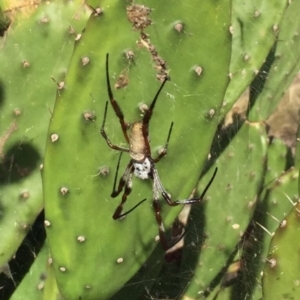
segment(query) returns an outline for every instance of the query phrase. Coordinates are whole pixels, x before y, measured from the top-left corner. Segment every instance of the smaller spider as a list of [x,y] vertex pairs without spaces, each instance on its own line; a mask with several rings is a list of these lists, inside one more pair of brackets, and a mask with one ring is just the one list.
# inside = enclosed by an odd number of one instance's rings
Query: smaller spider
[[[115,220],[125,216],[146,200],[145,198],[127,212],[122,213],[123,207],[132,189],[132,180],[133,172],[139,179],[151,179],[153,183],[153,206],[155,213],[156,219],[159,229],[159,235],[162,248],[166,251],[174,245],[183,237],[184,233],[172,245],[168,245],[165,235],[165,231],[161,215],[160,196],[162,196],[169,206],[175,206],[185,204],[191,204],[201,202],[214,179],[218,169],[216,168],[213,175],[201,195],[197,198],[178,200],[173,201],[163,186],[158,174],[155,164],[167,154],[167,150],[173,126],[173,122],[171,123],[164,149],[156,158],[152,158],[149,140],[149,123],[158,97],[166,82],[170,78],[165,78],[141,121],[130,123],[125,122],[123,113],[119,105],[113,96],[109,76],[109,53],[106,56],[106,71],[107,89],[109,100],[115,113],[118,118],[125,138],[130,148],[124,148],[113,144],[107,136],[104,128],[107,114],[108,104],[107,100],[104,112],[104,117],[100,132],[109,147],[113,149],[121,152],[119,158],[111,197],[116,197],[124,190],[122,197],[121,202],[116,209],[113,215],[113,219]],[[128,152],[131,158],[124,172],[119,181],[118,187],[116,189],[118,173],[122,152]]]

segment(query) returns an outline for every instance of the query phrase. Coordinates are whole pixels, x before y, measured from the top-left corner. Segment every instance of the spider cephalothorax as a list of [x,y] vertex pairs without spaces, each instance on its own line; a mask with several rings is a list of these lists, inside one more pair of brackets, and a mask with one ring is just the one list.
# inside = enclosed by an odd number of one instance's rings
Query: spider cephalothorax
[[[113,219],[118,219],[126,215],[133,210],[139,205],[147,199],[144,199],[128,211],[122,214],[123,207],[132,189],[132,180],[133,172],[139,179],[151,179],[153,183],[153,206],[156,218],[159,228],[159,234],[161,243],[164,250],[170,249],[165,236],[165,231],[161,215],[160,200],[161,196],[170,206],[176,206],[182,204],[187,204],[198,203],[202,201],[216,174],[217,168],[211,179],[199,198],[186,199],[173,201],[164,188],[158,174],[155,164],[167,154],[167,150],[173,126],[173,121],[171,124],[164,149],[160,152],[156,158],[152,158],[149,140],[149,124],[157,99],[165,84],[169,78],[165,78],[157,92],[148,109],[141,120],[130,124],[125,122],[123,113],[118,103],[113,97],[110,83],[108,65],[109,54],[106,54],[106,69],[107,89],[110,102],[114,110],[116,115],[119,119],[124,136],[130,148],[125,148],[112,144],[108,137],[104,129],[108,106],[108,100],[106,103],[103,122],[100,132],[106,141],[109,147],[113,149],[121,152],[119,158],[113,189],[111,196],[116,198],[124,189],[121,202],[113,214]],[[117,189],[117,179],[121,156],[124,151],[130,154],[131,159],[119,181]]]

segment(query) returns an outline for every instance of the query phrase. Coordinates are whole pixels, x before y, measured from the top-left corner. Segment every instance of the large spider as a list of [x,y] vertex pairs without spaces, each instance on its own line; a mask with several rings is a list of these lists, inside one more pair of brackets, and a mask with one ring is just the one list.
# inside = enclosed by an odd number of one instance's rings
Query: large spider
[[[173,126],[173,121],[171,124],[165,146],[162,152],[155,158],[152,157],[149,141],[149,123],[158,97],[168,78],[165,78],[157,92],[148,109],[145,113],[141,121],[137,121],[133,123],[129,123],[125,122],[123,113],[119,105],[113,96],[109,76],[109,54],[106,55],[106,69],[107,89],[110,102],[114,110],[116,115],[119,119],[124,136],[130,148],[124,148],[113,144],[107,136],[104,128],[107,114],[108,104],[108,100],[106,103],[103,122],[100,132],[109,147],[113,149],[121,152],[119,158],[111,197],[117,197],[124,189],[121,202],[116,209],[113,215],[114,220],[121,218],[129,213],[147,199],[144,199],[127,212],[122,213],[123,207],[132,189],[132,177],[134,172],[136,177],[144,180],[150,178],[153,182],[153,206],[159,230],[160,241],[163,249],[167,251],[170,247],[167,242],[165,235],[165,231],[161,214],[160,199],[160,194],[164,199],[168,205],[173,206],[184,204],[191,204],[201,202],[214,179],[218,168],[216,168],[212,177],[202,193],[198,198],[178,200],[172,200],[170,196],[164,188],[158,174],[155,164],[166,155],[169,141]],[[116,189],[118,173],[122,152],[128,152],[131,158],[124,172],[119,181],[118,187]],[[172,246],[178,242],[182,237],[182,235]]]

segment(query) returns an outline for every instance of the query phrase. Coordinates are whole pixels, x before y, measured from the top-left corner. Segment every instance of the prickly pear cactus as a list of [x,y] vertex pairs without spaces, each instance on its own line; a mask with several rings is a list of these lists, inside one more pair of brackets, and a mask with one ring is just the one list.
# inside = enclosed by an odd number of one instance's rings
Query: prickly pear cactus
[[[228,264],[229,254],[233,255],[236,250],[234,245],[238,244],[241,238],[241,234],[245,231],[253,215],[255,207],[255,198],[257,194],[257,188],[264,175],[264,165],[263,161],[267,147],[266,137],[261,134],[262,127],[258,126],[254,126],[244,125],[243,127],[231,142],[231,146],[226,149],[219,158],[215,164],[220,168],[227,171],[217,177],[214,183],[215,188],[208,191],[208,198],[204,205],[204,211],[201,220],[199,218],[200,212],[200,208],[192,207],[191,218],[188,226],[195,229],[196,231],[191,230],[190,235],[186,239],[191,246],[186,248],[183,254],[182,267],[181,272],[187,272],[191,267],[191,263],[195,264],[195,261],[190,259],[191,255],[196,255],[201,258],[198,262],[201,267],[197,267],[190,283],[186,286],[183,299],[188,299],[196,294],[201,295],[205,295],[211,283],[226,263]],[[247,161],[247,164],[241,165],[237,168],[234,160],[241,161]],[[202,231],[202,237],[195,243],[194,235]],[[208,173],[203,180],[204,181],[210,174]],[[245,189],[249,191],[244,195]],[[220,203],[215,203],[217,198]]]
[[[87,0],[91,14],[84,31],[76,23],[84,7],[74,3],[47,2],[19,22],[3,8],[4,16],[0,10],[1,60],[4,71],[1,78],[0,174],[2,215],[0,227],[4,242],[0,246],[5,268],[42,206],[39,166],[45,157],[42,173],[48,241],[11,299],[22,299],[25,293],[32,299],[128,299],[185,299],[259,299],[273,296],[272,273],[265,264],[272,234],[291,209],[288,199],[297,200],[298,158],[289,135],[283,133],[289,119],[295,118],[295,128],[300,123],[289,104],[297,102],[297,79],[292,88],[294,95],[287,104],[276,105],[299,68],[298,37],[299,21],[295,14],[299,9],[300,1],[227,1],[199,4],[194,2],[184,3],[148,1],[106,1]],[[99,132],[103,121],[105,105],[109,99],[106,85],[105,54],[109,52],[109,76],[114,97],[120,106],[128,123],[140,121],[166,75],[170,76],[157,100],[149,126],[152,156],[156,157],[165,145],[170,125],[174,122],[167,155],[156,164],[162,184],[173,199],[186,199],[193,193],[200,195],[217,165],[218,173],[201,204],[184,207],[167,235],[169,241],[178,228],[187,228],[184,238],[165,254],[157,238],[158,228],[152,206],[153,194],[151,180],[133,179],[132,190],[123,208],[126,212],[144,199],[147,199],[122,220],[113,220],[112,216],[122,197],[110,198],[119,154],[109,147]],[[105,130],[112,143],[120,147],[128,147],[114,109],[109,102]],[[162,199],[161,208],[165,229],[169,228],[182,207],[169,207]],[[119,170],[119,178],[130,160],[129,154],[123,153]],[[278,286],[278,294],[292,295],[290,281],[284,287]],[[49,53],[36,46],[36,41],[54,46]],[[288,264],[284,251],[280,251],[280,271]],[[277,232],[273,239],[279,243],[285,236]],[[164,257],[177,259],[173,265],[164,261]],[[277,121],[275,112],[281,111],[284,118]],[[41,273],[46,274],[45,281],[37,279]],[[264,283],[259,283],[265,267]],[[284,137],[285,143],[275,137]],[[52,107],[56,92],[56,105]],[[43,145],[47,141],[45,156]],[[74,51],[70,62],[70,51]]]
[[[132,122],[141,119],[139,104],[150,104],[160,85],[158,80],[167,74],[172,78],[166,84],[157,102],[150,124],[151,148],[153,154],[164,145],[171,122],[174,126],[169,145],[167,157],[156,165],[162,182],[174,199],[186,199],[196,183],[216,127],[217,116],[228,79],[223,74],[228,72],[230,52],[229,17],[229,2],[223,2],[221,10],[211,3],[204,4],[200,12],[194,12],[195,18],[190,19],[191,10],[186,6],[180,10],[178,5],[158,4],[154,1],[145,1],[136,6],[117,1],[104,1],[91,17],[75,49],[65,82],[65,88],[59,91],[49,129],[43,176],[47,232],[57,281],[61,294],[68,299],[107,299],[137,272],[157,244],[155,240],[158,230],[152,206],[152,193],[151,182],[133,179],[133,189],[125,206],[130,208],[143,199],[148,199],[123,220],[113,221],[112,216],[121,198],[110,199],[118,156],[118,152],[110,150],[105,141],[98,133],[103,119],[105,104],[108,99],[105,69],[105,56],[109,53],[109,73],[114,86],[113,93],[123,110],[126,120]],[[109,105],[105,129],[115,145],[121,145],[125,142],[119,122]],[[162,216],[167,229],[181,208],[170,209],[162,200]],[[217,49],[227,42],[223,55],[211,61],[206,59],[213,49]],[[129,160],[129,156],[123,155],[120,168],[122,173]],[[183,60],[182,56],[184,49],[200,49],[198,53],[186,53]],[[104,38],[113,36],[118,31],[118,40]],[[213,81],[218,79],[219,85],[215,87]],[[192,136],[201,136],[201,142]],[[218,39],[206,39],[213,35]],[[121,88],[125,80],[126,88]]]
[[297,298],[299,294],[299,267],[298,260],[299,262],[297,247],[294,247],[295,245],[294,241],[298,241],[300,227],[299,218],[300,204],[297,202],[290,212],[282,221],[275,232],[270,245],[268,258],[267,256],[264,272],[263,280],[264,294],[263,292],[264,299],[273,299],[277,300],[286,298],[287,299]]
[[[25,299],[40,300],[44,299],[44,291],[45,281],[48,276],[49,278],[49,273],[46,273],[46,265],[48,254],[48,248],[44,247],[39,253],[35,261],[30,270],[26,276],[22,281],[13,295],[9,300],[20,300],[24,299],[25,294],[28,298]],[[46,281],[49,282],[49,279]],[[52,298],[47,298],[50,299]]]
[[[277,223],[273,220],[280,220],[289,209],[290,205],[288,201],[277,203],[285,191],[290,195],[295,195],[295,184],[298,177],[294,170],[290,169],[281,176],[288,164],[286,155],[287,149],[282,143],[275,140],[268,141],[265,131],[264,123],[249,123],[252,134],[247,136],[245,132],[247,124],[243,125],[239,131],[239,122],[248,115],[238,115],[239,111],[236,106],[231,115],[231,125],[227,123],[227,117],[224,121],[225,130],[220,130],[210,153],[218,152],[224,147],[223,143],[228,139],[230,140],[229,148],[217,156],[217,165],[226,170],[221,181],[223,185],[229,173],[228,190],[232,193],[222,193],[222,196],[213,196],[212,194],[219,191],[218,187],[208,192],[209,201],[205,206],[205,213],[201,215],[192,211],[189,227],[196,228],[199,236],[199,241],[195,239],[196,232],[191,233],[190,243],[183,249],[183,259],[180,270],[175,273],[179,279],[176,284],[182,284],[181,289],[185,289],[182,299],[198,298],[221,299],[228,299],[233,295],[238,299],[260,299],[262,295],[260,283],[262,267],[261,261],[266,257],[266,250],[270,241],[270,236],[266,233],[262,235],[263,228],[273,232]],[[250,109],[259,115],[261,121],[265,121],[274,110],[269,103],[265,103],[263,97],[257,95],[269,90],[263,88],[267,72],[263,68],[251,86],[250,99]],[[231,90],[237,77],[234,77],[227,91],[228,95],[232,92],[237,93],[246,80],[251,80],[255,77],[244,71],[245,81],[236,81],[241,85]],[[282,27],[285,28],[285,22],[288,18],[290,9],[297,8],[290,3],[286,6],[282,6],[285,12],[282,22]],[[176,290],[177,294],[172,294],[172,287],[174,291],[174,280],[172,276],[172,282],[163,284],[168,287],[168,296],[177,297],[180,292]],[[251,55],[251,60],[249,66],[256,62],[259,69],[262,65],[265,55],[254,61],[255,55]],[[235,144],[235,140],[240,140],[241,145],[247,146],[244,158],[235,156],[244,148]],[[226,287],[231,276],[237,277],[237,284],[228,290]],[[229,266],[237,260],[238,270],[232,276]],[[156,288],[151,291],[151,295],[164,295]],[[249,174],[248,180],[242,180],[243,166],[245,167],[245,174]],[[232,157],[237,163],[231,162],[232,170],[225,165]],[[269,86],[276,87],[272,81],[272,74],[270,70],[270,77]],[[187,279],[182,279],[182,274],[188,277],[188,270],[194,270]],[[196,261],[190,258],[197,250],[198,256]],[[260,31],[271,32],[261,24]],[[282,12],[278,10],[271,12],[282,17]],[[265,105],[268,110],[260,111],[260,107]],[[266,184],[278,179],[271,187]],[[265,220],[269,213],[273,223],[269,220]],[[219,281],[219,279],[224,271],[224,280]],[[268,61],[268,69],[272,65],[273,61]],[[195,220],[195,216],[203,219],[203,221]],[[229,269],[228,274],[224,270],[226,265]],[[213,184],[218,185],[218,177]],[[233,228],[239,232],[235,236]],[[253,153],[258,155],[251,160]],[[245,37],[249,32],[243,31]],[[215,199],[220,201],[213,205]],[[274,45],[270,43],[269,50]],[[285,81],[286,86],[291,81]],[[248,190],[245,197],[244,190]],[[274,35],[273,42],[277,39]],[[222,136],[228,136],[222,140]],[[222,224],[222,220],[228,222]],[[249,248],[248,243],[253,245]],[[201,224],[196,227],[197,222]],[[265,189],[260,188],[266,185]],[[260,144],[261,149],[257,148]]]
[[[58,81],[62,79],[67,70],[69,60],[73,50],[75,35],[75,30],[81,31],[86,18],[86,9],[80,9],[81,2],[64,3],[58,2],[42,3],[36,6],[8,7],[3,7],[4,19],[11,19],[9,29],[3,33],[1,39],[0,62],[2,71],[0,77],[0,107],[1,111],[0,126],[0,222],[1,243],[0,248],[0,266],[4,265],[13,257],[37,216],[43,208],[43,201],[40,168],[42,163],[48,125],[51,115],[57,86],[51,77]],[[8,24],[0,22],[7,28]]]
[[226,105],[232,105],[250,84],[257,75],[269,52],[272,48],[277,38],[279,25],[287,6],[285,1],[277,0],[271,2],[255,0],[257,1],[246,2],[239,0],[234,0],[232,3],[232,19],[230,29],[232,36],[232,57],[230,67],[230,75],[231,81],[225,96]]
[[[283,95],[283,94],[288,87],[299,70],[300,66],[300,54],[292,50],[299,48],[300,42],[298,36],[300,26],[300,22],[296,17],[297,12],[300,8],[300,4],[299,1],[288,1],[280,25],[275,22],[272,29],[276,32],[277,40],[273,47],[275,49],[270,58],[273,62],[268,74],[264,89],[262,91],[259,95],[257,100],[260,104],[256,109],[251,111],[249,118],[254,121],[258,120],[264,120],[268,118],[270,114],[274,112],[276,107]],[[286,4],[282,1],[283,4]]]

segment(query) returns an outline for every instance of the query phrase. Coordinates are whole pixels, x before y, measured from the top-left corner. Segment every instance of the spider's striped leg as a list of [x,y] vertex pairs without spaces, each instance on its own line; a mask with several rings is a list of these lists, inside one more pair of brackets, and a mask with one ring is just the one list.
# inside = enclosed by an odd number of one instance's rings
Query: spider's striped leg
[[156,218],[159,228],[159,235],[162,247],[166,251],[178,243],[183,238],[187,231],[185,231],[176,239],[169,246],[165,236],[165,231],[161,215],[161,211],[159,199],[159,195],[161,194],[168,205],[173,206],[177,206],[183,204],[189,204],[198,203],[202,201],[206,193],[213,181],[215,177],[217,172],[217,167],[212,177],[202,193],[199,198],[179,200],[173,201],[164,188],[162,184],[157,171],[154,166],[152,171],[153,187],[153,196],[154,194],[153,207],[155,212]]
[[213,175],[200,196],[201,197],[189,199],[177,200],[173,201],[161,185],[162,189],[162,195],[168,205],[172,206],[176,206],[182,204],[189,204],[200,203],[203,199],[207,191],[211,185],[216,175],[218,169],[216,167]]
[[184,236],[186,232],[182,229],[183,233],[181,233],[178,238],[173,239],[170,244],[167,241],[163,220],[161,214],[161,207],[159,197],[162,192],[165,191],[163,187],[159,178],[158,173],[155,167],[154,166],[152,172],[153,186],[153,206],[155,213],[156,219],[159,229],[159,235],[161,244],[164,251],[168,250],[178,243]]
[[160,201],[158,199],[154,199],[153,202],[153,206],[155,213],[156,219],[159,229],[159,234],[160,242],[164,251],[167,251],[169,248],[168,244],[166,239],[164,226],[162,218],[161,213]]
[[106,57],[106,74],[107,86],[107,90],[110,102],[114,110],[117,117],[118,117],[122,128],[123,134],[127,142],[128,144],[129,142],[129,138],[127,133],[128,125],[125,121],[124,119],[124,115],[119,105],[115,99],[114,99],[110,83],[109,74],[109,55],[107,52]]
[[149,123],[151,119],[154,108],[159,95],[163,88],[167,80],[170,80],[169,76],[165,77],[165,78],[157,92],[152,101],[142,120],[143,127],[142,125],[142,131],[144,139],[145,147],[150,155],[151,151],[149,140],[149,133],[148,129],[149,127]]
[[[116,150],[124,152],[129,152],[129,149],[121,147],[118,146],[113,144],[108,137],[105,130],[105,124],[107,113],[108,106],[108,102],[106,102],[104,113],[104,115],[102,125],[100,131],[101,134],[105,140],[108,146],[113,149]],[[126,133],[126,136],[124,135],[126,139],[128,138]]]
[[183,233],[178,237],[176,238],[170,243],[167,242],[165,230],[162,217],[161,215],[161,211],[160,200],[158,199],[154,199],[153,202],[153,206],[155,213],[156,219],[159,229],[159,236],[161,245],[164,251],[166,251],[168,250],[178,243],[183,238],[186,233],[186,230],[185,232],[182,226],[181,228]]
[[[118,189],[116,189],[118,176],[119,169],[122,156],[123,152],[120,152],[120,153],[116,169],[115,177],[114,179],[113,190],[111,194],[111,197],[115,198],[116,197],[120,194],[126,184],[129,180],[130,176],[132,177],[133,169],[134,171],[132,161],[130,161],[125,170],[122,176],[119,181]],[[128,186],[127,189],[127,195],[129,195],[131,191],[131,188],[128,189]]]
[[166,82],[167,81],[171,79],[169,77],[165,77],[165,78],[157,92],[153,99],[151,104],[150,104],[149,108],[146,112],[143,118],[143,125],[148,128],[149,122],[152,116],[153,111],[157,100],[159,95],[163,88]]
[[167,251],[170,247],[168,244],[166,237],[164,225],[163,220],[161,214],[161,207],[159,197],[162,192],[162,186],[159,178],[158,173],[154,165],[153,166],[152,174],[153,186],[153,207],[155,214],[155,215],[159,230],[159,236],[161,245],[164,251]]
[[153,159],[152,159],[154,163],[156,163],[167,154],[167,151],[170,138],[173,126],[173,122],[171,122],[170,128],[168,134],[168,135],[163,151],[159,154],[157,158]]
[[123,207],[127,200],[128,195],[131,193],[132,187],[132,177],[134,169],[133,165],[132,160],[130,161],[125,170],[119,182],[118,189],[116,189],[117,180],[120,163],[122,155],[121,151],[118,162],[114,181],[113,190],[111,196],[113,198],[118,196],[124,188],[124,191],[122,197],[121,202],[116,209],[113,215],[113,219],[115,220],[123,217],[132,211],[147,199],[144,199],[128,211],[124,213],[122,213]]

